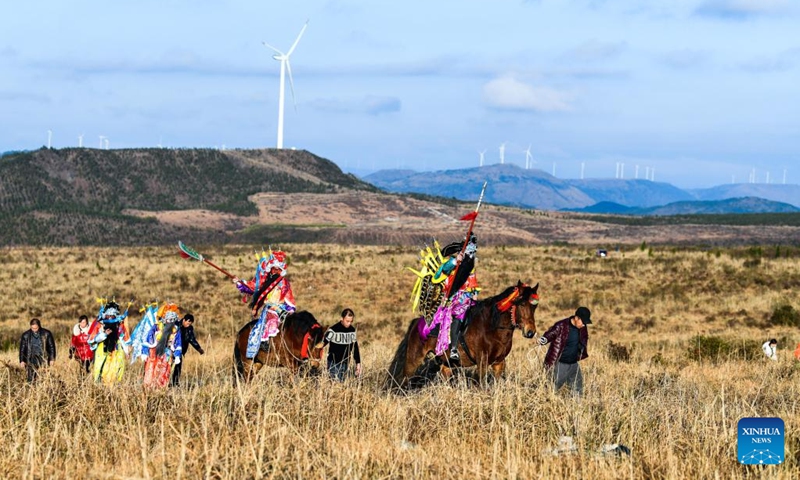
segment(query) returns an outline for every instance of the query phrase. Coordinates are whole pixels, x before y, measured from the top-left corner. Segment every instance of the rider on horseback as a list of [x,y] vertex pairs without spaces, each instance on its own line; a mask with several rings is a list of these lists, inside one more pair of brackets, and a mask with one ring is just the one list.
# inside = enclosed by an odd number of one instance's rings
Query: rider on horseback
[[253,318],[259,320],[252,330],[248,341],[248,358],[252,358],[259,348],[268,350],[269,338],[274,336],[278,333],[280,324],[285,316],[296,310],[293,292],[286,274],[287,260],[284,251],[271,251],[267,254],[263,252],[259,258],[254,278],[246,282],[234,277],[233,281],[239,291],[245,294],[245,302],[248,295],[253,295],[250,303]]
[[444,285],[445,290],[449,295],[444,304],[435,315],[449,315],[451,319],[450,330],[449,357],[451,361],[458,362],[460,358],[458,351],[458,347],[461,331],[461,323],[468,309],[476,303],[479,290],[475,270],[475,264],[477,248],[477,237],[472,233],[464,249],[464,242],[454,242],[441,249],[442,257],[447,258],[442,264],[433,278],[440,278],[442,274],[447,276]]

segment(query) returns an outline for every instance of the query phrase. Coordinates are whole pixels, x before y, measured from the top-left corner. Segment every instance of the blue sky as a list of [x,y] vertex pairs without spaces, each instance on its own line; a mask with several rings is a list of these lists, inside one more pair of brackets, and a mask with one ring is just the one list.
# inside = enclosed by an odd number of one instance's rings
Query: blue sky
[[657,180],[691,188],[746,181],[754,168],[758,182],[777,182],[798,183],[800,151],[800,6],[789,0],[570,0],[492,1],[460,0],[387,2],[343,1],[138,0],[126,2],[31,0],[0,5],[0,151],[37,148],[47,143],[49,129],[54,147],[77,146],[80,133],[86,146],[98,147],[100,135],[108,137],[110,147],[269,147],[276,143],[279,66],[262,41],[287,51],[307,19],[309,26],[291,58],[297,106],[295,111],[288,86],[284,145],[307,149],[359,174],[388,167],[433,170],[478,166],[478,151],[486,150],[486,164],[499,162],[499,144],[506,142],[505,162],[523,165],[528,144],[538,167],[561,178],[577,178],[584,163],[586,178],[615,178],[617,163],[624,163],[626,179],[653,167]]

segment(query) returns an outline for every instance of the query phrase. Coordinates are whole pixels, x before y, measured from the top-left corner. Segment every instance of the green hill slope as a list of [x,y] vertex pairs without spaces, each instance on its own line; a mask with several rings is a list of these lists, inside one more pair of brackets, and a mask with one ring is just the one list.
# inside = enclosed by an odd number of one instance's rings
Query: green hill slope
[[[153,220],[136,218],[122,214],[126,208],[150,211],[196,209],[200,208],[244,215],[257,214],[257,208],[248,200],[248,196],[260,192],[288,192],[329,193],[347,190],[376,190],[373,186],[341,171],[334,163],[305,151],[283,150],[141,149],[101,150],[80,148],[58,150],[48,149],[10,154],[0,158],[0,244],[164,244],[164,235],[173,236],[176,232],[161,226]],[[184,236],[210,242],[224,233],[198,229],[185,229]]]

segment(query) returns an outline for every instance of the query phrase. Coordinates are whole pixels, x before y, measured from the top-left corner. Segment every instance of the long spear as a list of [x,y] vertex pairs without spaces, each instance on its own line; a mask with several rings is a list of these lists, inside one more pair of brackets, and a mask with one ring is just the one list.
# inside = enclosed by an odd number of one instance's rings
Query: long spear
[[210,261],[204,258],[201,254],[185,245],[182,241],[178,241],[178,245],[180,252],[181,257],[185,259],[191,258],[205,263],[212,267],[216,269],[227,276],[232,279],[236,278],[234,275],[219,267]]
[[[477,205],[474,211],[460,218],[461,221],[471,221],[463,244],[459,255],[464,253],[465,250],[471,236],[472,232],[484,195],[487,182],[484,182]],[[449,283],[445,292],[444,299],[449,298],[450,290],[453,285]],[[457,260],[453,273],[457,271],[460,264],[461,260]]]

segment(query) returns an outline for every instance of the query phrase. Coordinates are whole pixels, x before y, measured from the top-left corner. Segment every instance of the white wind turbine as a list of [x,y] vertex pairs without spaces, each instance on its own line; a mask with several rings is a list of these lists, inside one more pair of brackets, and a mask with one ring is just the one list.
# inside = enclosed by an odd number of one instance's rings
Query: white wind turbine
[[103,141],[105,137],[103,135],[99,135],[99,148],[102,149],[103,147]]
[[504,165],[504,161],[505,143],[502,143],[499,148],[499,153],[500,163]]
[[484,163],[484,156],[486,152],[486,150],[480,152],[478,152],[480,157],[479,160],[479,166],[482,167]]
[[531,146],[529,143],[529,147],[525,151],[524,153],[526,154],[525,169],[530,169],[533,163],[533,158],[530,152]]
[[84,134],[80,134],[78,137],[79,141],[79,143],[78,147],[81,148],[82,148]]
[[290,86],[294,103],[296,107],[293,85],[293,81],[289,59],[295,49],[308,25],[308,21],[306,21],[299,34],[287,53],[284,53],[263,41],[263,45],[278,53],[272,57],[281,62],[280,84],[279,91],[279,107],[278,118],[277,149],[283,148],[283,135],[284,113],[285,79],[285,75],[288,70]]

